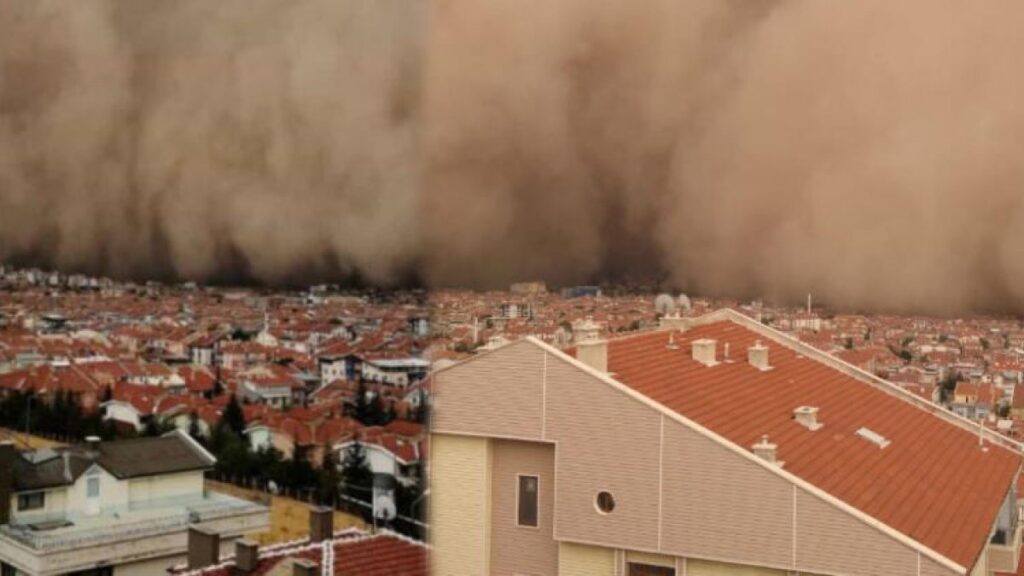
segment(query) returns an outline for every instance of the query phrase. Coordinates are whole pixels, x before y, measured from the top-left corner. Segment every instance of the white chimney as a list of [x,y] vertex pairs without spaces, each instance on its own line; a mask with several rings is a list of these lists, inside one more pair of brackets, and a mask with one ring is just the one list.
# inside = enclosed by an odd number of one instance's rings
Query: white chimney
[[575,343],[580,343],[600,339],[601,325],[594,321],[590,316],[573,324],[573,335]]
[[823,424],[817,420],[818,407],[808,406],[801,406],[794,409],[794,417],[795,421],[808,429],[808,430],[815,431],[821,428]]
[[770,369],[769,360],[768,347],[763,344],[758,340],[754,345],[748,348],[748,360],[751,366],[763,371]]
[[603,373],[607,373],[608,369],[608,344],[606,340],[586,340],[578,343],[576,347],[576,356],[579,361],[596,370]]
[[754,455],[767,462],[781,465],[781,463],[777,462],[777,445],[768,441],[768,435],[763,435],[759,442],[755,443],[752,447]]
[[713,339],[705,339],[697,339],[692,342],[692,356],[694,360],[706,366],[713,366],[717,364],[716,359],[716,341]]

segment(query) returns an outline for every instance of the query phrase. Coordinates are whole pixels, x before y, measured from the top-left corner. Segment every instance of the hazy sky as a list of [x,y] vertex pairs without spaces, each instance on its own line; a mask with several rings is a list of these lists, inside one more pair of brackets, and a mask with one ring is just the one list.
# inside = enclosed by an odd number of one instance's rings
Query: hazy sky
[[436,0],[341,0],[107,1],[10,0],[0,14],[0,257],[123,275],[173,275],[197,279],[250,277],[268,282],[298,281],[358,270],[375,282],[393,282],[413,271],[434,285],[500,286],[515,280],[541,278],[555,283],[662,274],[695,292],[798,298],[809,292],[841,306],[941,311],[1024,308],[1024,89],[1016,61],[1024,51],[1024,5],[1007,0],[979,3],[926,0],[844,2],[719,0]]

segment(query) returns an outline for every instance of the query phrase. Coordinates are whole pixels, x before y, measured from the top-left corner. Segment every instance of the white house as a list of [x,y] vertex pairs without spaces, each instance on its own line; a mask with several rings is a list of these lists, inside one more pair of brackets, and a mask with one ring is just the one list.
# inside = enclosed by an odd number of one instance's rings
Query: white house
[[0,498],[8,505],[0,507],[0,567],[4,575],[52,576],[87,571],[91,575],[139,575],[164,573],[168,567],[180,563],[185,558],[187,529],[192,525],[219,532],[225,546],[243,535],[269,527],[269,515],[266,507],[204,490],[204,472],[216,464],[213,456],[181,431],[162,436],[105,443],[95,439],[85,445],[20,453],[10,444],[0,444]]
[[362,375],[368,381],[384,383],[404,388],[415,382],[424,378],[428,372],[430,365],[429,361],[419,358],[403,358],[399,359],[383,359],[365,360],[362,365]]

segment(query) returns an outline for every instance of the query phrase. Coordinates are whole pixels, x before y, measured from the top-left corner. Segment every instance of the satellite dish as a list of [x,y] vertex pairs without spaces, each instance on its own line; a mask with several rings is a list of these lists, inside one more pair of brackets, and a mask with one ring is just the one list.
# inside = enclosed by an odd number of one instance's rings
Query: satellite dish
[[689,312],[692,308],[692,302],[688,296],[684,294],[680,294],[678,298],[678,307],[684,311]]
[[656,313],[662,316],[666,316],[674,313],[677,307],[674,299],[668,294],[661,294],[656,297],[654,305],[655,307]]

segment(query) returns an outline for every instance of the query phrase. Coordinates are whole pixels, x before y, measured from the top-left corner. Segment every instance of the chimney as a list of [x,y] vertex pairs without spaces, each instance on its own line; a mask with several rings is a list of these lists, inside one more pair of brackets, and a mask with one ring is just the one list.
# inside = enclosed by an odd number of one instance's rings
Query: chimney
[[235,567],[237,572],[241,574],[248,574],[256,570],[259,560],[259,549],[258,544],[250,540],[244,539],[236,541],[235,548]]
[[662,317],[659,321],[659,330],[670,330],[685,331],[691,326],[691,319],[683,317],[677,312]]
[[777,464],[777,445],[768,441],[768,436],[764,435],[759,442],[753,445],[752,448],[754,455],[769,463]]
[[824,425],[817,420],[818,407],[808,406],[801,406],[794,409],[794,418],[797,422],[811,431],[815,431],[819,429]]
[[14,489],[14,470],[15,462],[18,457],[18,453],[13,442],[9,441],[2,441],[0,444],[0,525],[4,525],[10,523],[11,501]]
[[220,563],[220,537],[218,533],[191,525],[188,530],[188,569],[194,570],[208,567]]
[[595,341],[600,338],[601,326],[590,317],[588,317],[583,320],[575,322],[572,327],[573,329],[573,338],[575,343],[580,344],[589,341]]
[[293,564],[293,576],[318,576],[320,566],[315,562],[305,559],[300,560],[296,560]]
[[101,439],[99,436],[87,436],[85,439],[89,451],[98,455],[101,441]]
[[713,366],[717,364],[716,357],[716,341],[712,339],[699,339],[692,342],[692,356],[694,360],[706,366]]
[[334,510],[329,507],[318,506],[310,508],[309,519],[310,543],[319,543],[333,538],[333,528]]
[[607,373],[608,369],[607,365],[608,361],[608,342],[605,340],[588,340],[577,343],[577,351],[576,356],[579,361],[596,370],[603,373]]
[[758,340],[754,345],[748,348],[748,360],[751,365],[759,370],[764,371],[771,369],[769,362],[769,348],[763,344]]

